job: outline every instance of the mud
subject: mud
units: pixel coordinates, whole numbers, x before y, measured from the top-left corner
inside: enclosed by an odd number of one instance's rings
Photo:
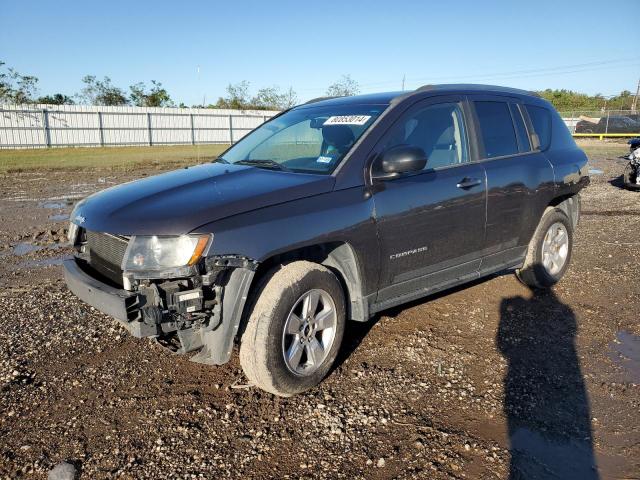
[[[294,398],[280,399],[249,386],[239,367],[236,351],[230,364],[210,368],[167,353],[152,342],[131,338],[117,323],[74,298],[65,288],[59,262],[72,252],[63,245],[67,216],[75,199],[107,186],[159,172],[151,169],[123,173],[85,172],[17,173],[0,177],[0,361],[0,478],[46,478],[47,472],[64,460],[75,466],[82,478],[467,478],[639,478],[640,466],[640,372],[639,343],[640,279],[638,272],[640,193],[620,189],[624,161],[613,158],[592,158],[591,168],[601,170],[583,196],[583,215],[576,234],[572,263],[564,280],[550,293],[531,293],[509,272],[384,312],[367,324],[350,324],[335,369],[321,386]]]

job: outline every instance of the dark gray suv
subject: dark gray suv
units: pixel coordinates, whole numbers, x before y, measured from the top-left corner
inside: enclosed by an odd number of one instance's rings
[[[504,269],[515,269],[520,280],[533,288],[551,287],[563,276],[569,263],[580,206],[578,192],[588,184],[586,155],[576,146],[562,119],[549,103],[529,92],[501,87],[470,85],[439,85],[413,91],[315,100],[283,112],[258,128],[212,162],[117,186],[88,197],[75,207],[69,232],[77,254],[64,265],[67,285],[81,299],[120,321],[135,337],[153,337],[171,350],[190,355],[192,361],[220,365],[229,360],[235,340],[239,342],[241,364],[249,380],[260,388],[281,396],[293,395],[319,383],[328,373],[338,352],[347,320],[366,321],[380,311]]]

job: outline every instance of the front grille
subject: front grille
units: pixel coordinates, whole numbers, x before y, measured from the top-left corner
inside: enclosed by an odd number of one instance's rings
[[[122,271],[121,267],[128,243],[128,238],[120,236],[97,232],[87,231],[86,236],[90,262],[91,266],[96,270],[118,284],[122,285]]]

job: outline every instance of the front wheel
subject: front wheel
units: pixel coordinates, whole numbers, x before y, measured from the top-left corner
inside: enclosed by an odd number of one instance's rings
[[[573,226],[570,220],[562,210],[555,208],[546,210],[529,244],[525,261],[522,268],[516,271],[517,276],[523,283],[532,288],[548,288],[556,284],[563,276],[570,262],[573,244]]]
[[[277,268],[268,273],[258,286],[241,341],[240,350],[240,362],[245,374],[254,385],[276,395],[286,397],[302,392],[320,383],[328,373],[336,358],[343,336],[345,324],[345,300],[341,284],[333,273],[323,266],[307,261],[296,261]]]

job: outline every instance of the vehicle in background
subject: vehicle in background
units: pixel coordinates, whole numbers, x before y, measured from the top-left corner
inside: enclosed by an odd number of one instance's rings
[[[640,137],[634,138],[628,141],[630,148],[630,153],[628,157],[629,162],[625,167],[623,174],[623,183],[626,188],[633,190],[640,190]]]
[[[589,119],[583,118],[577,122],[574,133],[640,133],[640,120],[638,115],[630,115],[626,116],[616,115],[611,115],[609,117],[603,116],[596,122],[592,122],[596,119]]]
[[[532,288],[549,288],[561,279],[568,267],[580,211],[579,191],[589,183],[586,154],[577,147],[567,127],[550,103],[530,92],[508,88],[476,85],[435,85],[413,91],[320,99],[289,109],[260,126],[211,163],[182,169],[107,189],[80,202],[72,213],[69,234],[76,255],[63,263],[67,285],[82,300],[120,321],[135,337],[152,337],[176,353],[190,354],[193,361],[216,365],[228,362],[235,341],[239,343],[240,364],[251,383],[276,395],[290,396],[315,386],[328,374],[338,354],[347,319],[363,323],[386,309],[507,269],[515,269],[519,279]]]

